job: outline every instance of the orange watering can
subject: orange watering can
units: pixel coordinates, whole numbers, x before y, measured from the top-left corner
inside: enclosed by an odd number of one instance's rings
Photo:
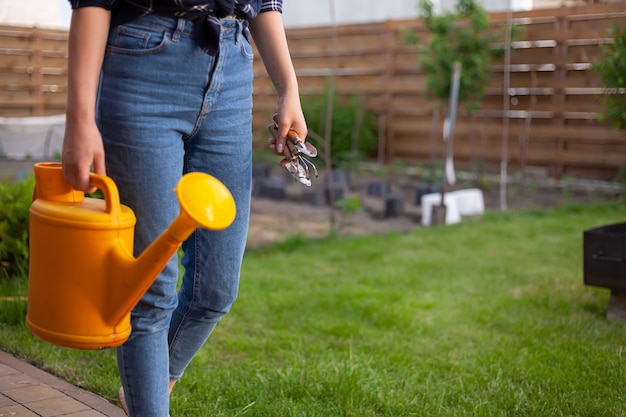
[[[182,177],[175,190],[181,206],[181,213],[164,232],[136,259],[133,255],[135,216],[130,208],[120,204],[118,190],[112,179],[106,176],[91,174],[90,184],[103,192],[104,200],[86,197],[84,193],[73,189],[63,180],[61,163],[39,163],[35,165],[35,190],[30,212],[30,255],[27,324],[33,334],[50,343],[73,348],[96,349],[119,346],[131,333],[130,312],[150,286],[180,245],[197,227],[218,230],[228,227],[235,218],[235,202],[229,190],[217,178],[201,173],[190,173]]]

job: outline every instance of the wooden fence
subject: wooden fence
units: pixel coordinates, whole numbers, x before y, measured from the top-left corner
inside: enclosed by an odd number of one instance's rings
[[[600,122],[602,90],[600,81],[591,64],[600,57],[600,45],[609,42],[607,31],[612,24],[621,24],[626,16],[626,3],[619,2],[578,7],[516,12],[512,15],[514,24],[522,29],[511,55],[511,64],[507,69],[502,62],[495,65],[480,112],[470,116],[461,110],[455,127],[454,148],[456,165],[465,169],[497,170],[504,156],[512,171],[525,167],[540,168],[555,179],[567,176],[606,179],[615,179],[626,165],[626,134]],[[410,30],[425,40],[429,34],[417,19],[369,24],[297,29],[288,30],[288,38],[303,98],[323,93],[331,75],[335,76],[337,91],[342,95],[358,95],[378,117],[380,135],[379,160],[387,162],[399,159],[411,164],[427,165],[443,156],[442,123],[444,115],[433,110],[433,102],[425,99],[425,74],[419,69],[416,47],[404,43],[403,31]],[[0,116],[30,116],[63,113],[65,103],[67,32],[0,26]],[[276,95],[261,63],[258,59],[255,63],[255,146],[262,146],[267,136],[265,128],[276,107]],[[507,15],[503,13],[491,14],[493,27],[505,27]],[[505,74],[510,77],[509,90],[504,92]]]
[[[68,36],[67,31],[35,28],[4,26],[0,26],[0,117],[16,117],[49,115],[63,113],[65,106],[67,63],[67,44]]]
[[[592,69],[592,62],[600,57],[600,45],[608,41],[607,30],[611,25],[621,23],[626,15],[626,4],[622,2],[573,8],[563,8],[512,13],[513,22],[522,31],[511,54],[510,81],[507,97],[509,110],[504,107],[504,87],[505,66],[502,61],[495,66],[480,111],[471,117],[461,111],[456,124],[454,142],[455,164],[470,169],[492,170],[499,169],[503,154],[503,139],[508,137],[506,158],[512,170],[525,166],[539,167],[554,178],[570,176],[613,179],[626,164],[626,134],[599,122],[598,117],[603,110],[601,82]],[[333,72],[337,89],[341,94],[359,94],[380,119],[382,159],[387,162],[398,159],[414,164],[430,164],[443,154],[442,127],[444,115],[433,111],[433,102],[425,99],[425,75],[418,66],[417,47],[406,45],[403,31],[411,30],[424,40],[429,35],[416,19],[373,24],[337,27],[335,41],[331,27],[289,30],[288,37],[304,100],[307,95],[321,92]],[[268,79],[259,65],[257,73],[256,92],[257,120],[267,119],[274,107],[275,99]],[[491,14],[492,26],[504,28],[507,18],[506,13]],[[337,47],[334,56],[333,41]]]

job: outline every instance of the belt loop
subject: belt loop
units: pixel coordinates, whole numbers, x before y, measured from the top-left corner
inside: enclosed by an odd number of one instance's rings
[[[177,22],[177,26],[172,36],[172,41],[177,43],[179,39],[185,28],[186,23],[186,19],[184,18],[179,17]]]
[[[240,38],[244,33],[244,21],[240,19],[237,19],[236,22],[237,27],[236,30],[235,39],[235,43],[238,45],[240,42]]]

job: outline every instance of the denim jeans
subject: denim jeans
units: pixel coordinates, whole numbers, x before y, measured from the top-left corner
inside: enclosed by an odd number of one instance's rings
[[[203,171],[223,181],[233,195],[237,206],[236,219],[230,227],[222,231],[196,230],[183,244],[182,263],[184,270],[181,287],[177,292],[178,270],[177,256],[173,257],[131,313],[132,332],[127,342],[117,349],[118,366],[129,410],[133,417],[166,417],[169,410],[168,383],[181,377],[185,369],[222,317],[231,307],[237,296],[241,263],[246,243],[249,216],[251,175],[253,53],[242,21],[223,19],[219,54],[214,57],[203,52],[194,41],[194,21],[154,15],[148,15],[111,29],[102,69],[98,99],[97,120],[105,145],[107,174],[115,180],[120,192],[121,202],[132,208],[137,218],[134,247],[136,257],[162,232],[179,213],[179,204],[173,190],[184,172]]]

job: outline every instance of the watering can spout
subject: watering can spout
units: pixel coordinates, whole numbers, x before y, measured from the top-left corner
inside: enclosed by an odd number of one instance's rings
[[[220,181],[213,177],[202,173],[189,173],[182,178],[175,189],[180,205],[180,213],[160,236],[148,246],[138,258],[133,258],[127,252],[122,250],[114,252],[113,266],[124,278],[123,282],[116,286],[115,290],[121,293],[116,298],[124,301],[112,306],[112,310],[107,316],[111,318],[112,323],[118,322],[131,311],[184,241],[199,227],[212,230],[219,230],[224,229],[230,225],[234,219],[235,213],[235,204],[232,196],[229,191]],[[123,293],[132,293],[134,297],[124,297]]]
[[[30,255],[27,324],[32,333],[50,343],[73,348],[94,349],[118,346],[130,336],[130,312],[183,242],[199,227],[220,231],[229,226],[235,218],[235,202],[228,189],[217,179],[207,174],[189,173],[179,181],[175,191],[179,200],[181,211],[168,228],[136,259],[132,256],[133,248],[135,217],[131,209],[120,204],[116,186],[109,177],[91,174],[91,184],[102,191],[104,200],[87,197],[64,183],[60,163],[40,163],[35,165],[35,191],[30,210]]]

